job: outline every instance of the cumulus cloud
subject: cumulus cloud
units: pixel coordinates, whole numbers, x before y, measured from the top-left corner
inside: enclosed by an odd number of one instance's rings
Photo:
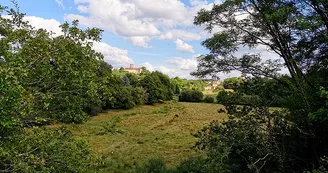
[[[145,47],[150,39],[149,37],[160,34],[160,32],[152,22],[145,19],[146,13],[151,13],[151,9],[147,8],[147,6],[142,6],[145,8],[140,8],[137,6],[138,2],[137,1],[129,2],[129,0],[100,0],[96,1],[80,0],[75,0],[78,9],[81,13],[85,13],[89,14],[85,16],[83,15],[69,14],[65,16],[66,19],[71,20],[78,19],[82,25],[87,26],[94,26],[102,28],[118,34],[121,36],[125,37],[135,45]]]
[[[37,29],[45,29],[54,33],[54,36],[58,36],[63,34],[60,27],[58,27],[62,24],[60,22],[54,19],[45,19],[40,17],[32,16],[25,16],[24,19],[24,21],[28,21],[30,25],[36,28]]]
[[[180,57],[177,57],[173,58],[167,61],[170,63],[176,65],[182,70],[191,71],[196,70],[198,62],[197,64],[197,62],[196,58],[186,59]]]
[[[128,57],[128,52],[129,51],[114,47],[102,42],[94,42],[93,45],[93,49],[98,52],[102,53],[104,56],[104,61],[114,66],[114,67],[119,66],[125,66],[134,62],[133,61],[132,59]],[[60,27],[60,22],[54,19],[46,19],[38,17],[32,16],[26,16],[25,15],[24,20],[29,22],[30,25],[38,29],[46,29],[47,31],[51,31],[55,33],[54,36],[58,36],[63,34]],[[78,0],[81,1],[83,0]]]
[[[128,51],[114,47],[102,42],[94,42],[93,45],[93,49],[98,52],[101,52],[104,56],[104,61],[114,66],[115,67],[128,66],[129,64],[133,64],[133,60],[132,59],[128,57]]]
[[[180,73],[176,70],[172,68],[170,68],[164,65],[155,66],[152,64],[148,62],[143,62],[145,63],[142,63],[138,66],[145,67],[146,67],[147,70],[152,71],[159,71],[171,77],[180,76],[185,76],[181,74],[183,73]]]
[[[168,31],[161,35],[160,35],[159,39],[169,39],[173,40],[180,39],[186,41],[200,40],[202,38],[200,34],[193,32],[191,32],[183,30],[174,29],[169,31]]]
[[[152,47],[148,45],[148,42],[151,38],[147,36],[136,36],[132,37],[125,37],[125,39],[131,42],[133,42],[131,43],[137,46],[146,48],[150,48]]]
[[[176,49],[182,52],[192,53],[196,52],[195,51],[192,46],[186,43],[179,39],[178,39],[175,41],[174,42],[176,45]]]
[[[145,63],[141,63],[140,66],[140,67],[144,67],[148,70],[150,71],[154,71],[154,66],[148,62],[143,62]]]
[[[95,26],[110,31],[119,35],[130,41],[133,45],[144,47],[149,47],[148,43],[152,38],[169,39],[180,39],[186,41],[197,40],[201,39],[201,37],[196,30],[188,31],[187,28],[196,28],[193,24],[193,18],[201,8],[210,9],[214,3],[209,3],[205,0],[190,0],[191,7],[186,5],[180,0],[101,0],[74,0],[75,3],[79,12],[84,14],[69,14],[65,15],[65,19],[70,20],[78,19],[83,26]]]

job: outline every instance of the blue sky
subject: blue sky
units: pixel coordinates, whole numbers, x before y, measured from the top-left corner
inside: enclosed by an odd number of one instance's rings
[[[193,19],[197,12],[203,8],[210,9],[214,3],[219,3],[219,0],[113,0],[18,0],[21,12],[27,13],[25,19],[37,28],[44,28],[60,34],[59,24],[66,21],[70,22],[75,19],[79,19],[81,28],[90,27],[97,27],[103,29],[102,42],[94,45],[95,50],[103,53],[105,57],[105,61],[111,64],[115,67],[127,67],[130,63],[134,63],[138,67],[144,66],[151,70],[158,70],[172,77],[177,76],[184,78],[192,78],[189,74],[197,68],[196,56],[208,53],[206,49],[200,45],[202,41],[211,36],[211,35],[201,27],[193,25]],[[1,0],[2,5],[11,6],[10,0]],[[233,76],[239,73],[233,74],[220,76],[222,77]]]

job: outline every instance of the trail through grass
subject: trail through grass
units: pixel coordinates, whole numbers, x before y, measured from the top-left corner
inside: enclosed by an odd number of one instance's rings
[[[89,142],[93,150],[102,158],[104,162],[108,162],[107,166],[100,172],[124,172],[143,162],[147,161],[148,159],[161,157],[164,158],[168,165],[173,166],[189,156],[195,156],[198,154],[191,148],[197,140],[191,135],[214,120],[222,120],[226,118],[226,114],[218,114],[217,110],[223,107],[217,104],[195,103],[185,103],[171,102],[164,104],[160,104],[152,106],[140,106],[130,110],[112,110],[94,117],[83,125],[67,125],[76,137],[86,138]]]

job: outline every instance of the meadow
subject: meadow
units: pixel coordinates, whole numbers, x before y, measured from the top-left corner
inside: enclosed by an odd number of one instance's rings
[[[192,135],[214,120],[225,120],[226,114],[219,114],[217,110],[224,107],[217,104],[195,103],[188,103],[172,101],[161,104],[138,106],[130,110],[111,110],[105,113],[102,113],[92,118],[84,124],[78,125],[66,125],[76,137],[87,139],[90,144],[92,149],[100,158],[105,166],[96,172],[127,172],[136,166],[141,164],[152,158],[163,158],[169,166],[175,166],[181,161],[187,158],[200,155],[193,147],[196,141]]]

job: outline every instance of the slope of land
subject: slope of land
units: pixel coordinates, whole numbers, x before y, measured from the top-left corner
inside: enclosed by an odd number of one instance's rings
[[[152,106],[140,106],[130,110],[112,110],[94,117],[84,124],[80,125],[68,125],[68,128],[72,131],[75,136],[87,139],[93,149],[107,165],[101,172],[124,172],[135,166],[152,158],[164,158],[168,165],[173,166],[189,156],[195,156],[198,154],[191,148],[197,140],[191,135],[214,120],[222,120],[226,118],[226,114],[218,114],[217,110],[223,106],[217,104],[195,103],[186,103],[170,102],[163,104],[159,104]]]

